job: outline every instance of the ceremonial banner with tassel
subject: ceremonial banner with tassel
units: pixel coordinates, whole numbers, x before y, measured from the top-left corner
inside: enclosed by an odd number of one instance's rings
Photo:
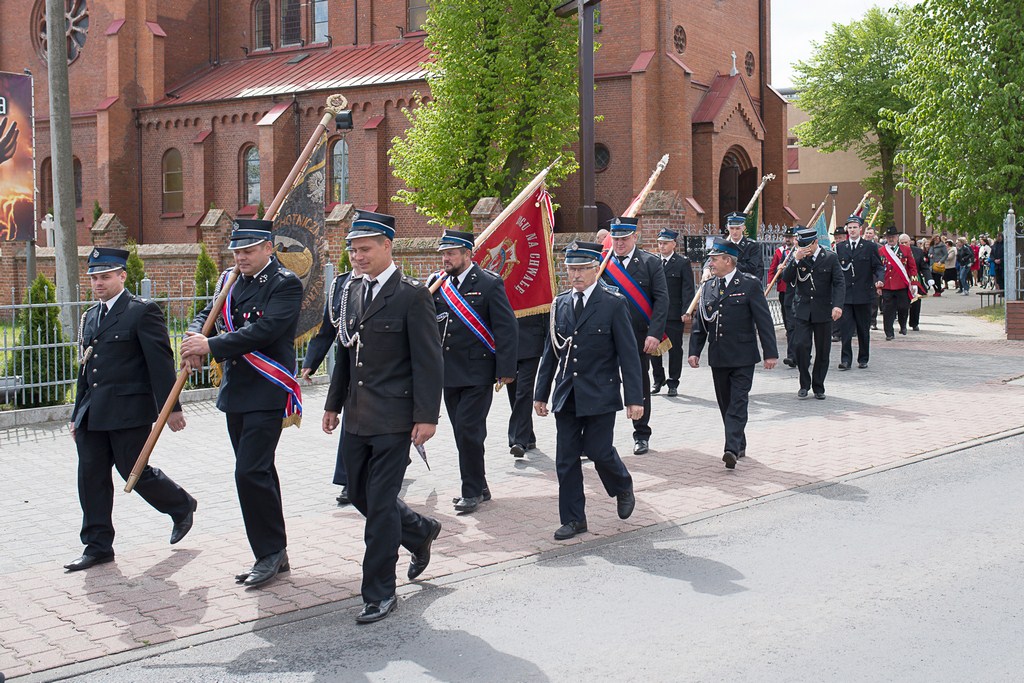
[[[553,219],[553,210],[550,196],[542,184],[517,208],[510,213],[482,240],[477,241],[473,259],[479,266],[502,277],[509,301],[517,318],[547,312],[556,293],[556,288],[551,249],[551,234]]]

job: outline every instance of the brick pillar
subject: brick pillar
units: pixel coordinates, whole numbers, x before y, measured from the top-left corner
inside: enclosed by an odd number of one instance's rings
[[[653,246],[658,234],[663,228],[670,228],[679,232],[685,222],[685,205],[679,191],[661,191],[653,190],[648,195],[638,214],[641,236],[647,249]]]
[[[350,230],[355,211],[354,205],[350,203],[336,205],[325,219],[326,233],[328,244],[327,253],[327,260],[337,265],[345,246],[345,237]]]
[[[479,200],[472,210],[471,215],[473,228],[473,232],[478,235],[483,232],[500,213],[504,208],[499,198],[493,197],[486,197]]]
[[[208,254],[217,265],[219,270],[224,270],[233,261],[227,248],[232,227],[232,218],[222,209],[211,209],[206,214],[199,226],[199,241],[205,243]]]
[[[114,213],[103,213],[90,230],[91,242],[94,246],[116,248],[123,248],[128,238],[128,229]]]
[[[1006,301],[1006,327],[1007,339],[1012,340],[1024,340],[1024,301]]]
[[[265,208],[269,208],[278,191],[283,185],[297,158],[294,105],[290,103],[278,103],[257,122],[260,163],[261,197]]]

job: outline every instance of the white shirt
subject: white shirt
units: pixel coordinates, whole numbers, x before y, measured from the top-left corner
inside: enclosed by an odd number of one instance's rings
[[[629,261],[633,258],[636,249],[635,245],[634,248],[626,255],[620,258],[616,253],[615,257],[620,260],[621,263],[624,268],[628,266]]]
[[[461,287],[469,273],[475,264],[472,263],[454,279],[457,279],[456,286],[461,292]]]
[[[583,292],[583,302],[584,308],[598,283],[595,280],[595,283],[586,288]],[[574,307],[578,298],[578,290],[574,289],[572,295],[572,303]]]
[[[734,270],[722,277],[725,281],[725,288],[728,288],[731,283],[731,281],[735,275],[737,271],[735,268]]]
[[[371,296],[371,302],[379,292],[383,284],[386,283],[397,270],[397,268],[393,261],[392,261],[390,265],[375,278],[372,278],[375,282],[372,289]],[[369,282],[371,278],[367,275],[364,275],[365,282]]]
[[[856,249],[859,242],[859,239],[855,240],[850,240],[850,248],[854,250]]]

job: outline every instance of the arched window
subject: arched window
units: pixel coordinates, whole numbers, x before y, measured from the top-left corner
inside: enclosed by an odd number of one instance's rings
[[[81,209],[83,205],[83,195],[82,166],[80,161],[77,157],[73,157],[73,173],[74,185],[75,209]]]
[[[243,149],[241,174],[242,184],[242,206],[257,206],[261,199],[260,186],[260,162],[258,149],[254,144]]]
[[[48,213],[53,214],[55,210],[53,198],[53,186],[52,163],[50,158],[46,158],[42,163],[40,167],[40,191],[41,209],[40,213],[41,217]]]
[[[272,47],[271,34],[271,9],[270,0],[256,0],[252,7],[253,19],[253,27],[254,49],[266,49]]]
[[[343,139],[339,139],[333,142],[329,150],[329,203],[343,203],[348,201],[349,169],[349,159],[347,142]]]
[[[312,15],[312,43],[322,43],[328,41],[328,0],[313,0],[312,3],[313,10]]]
[[[165,153],[162,163],[162,213],[167,214],[178,214],[183,212],[183,185],[182,158],[180,152],[176,149],[172,148]]]
[[[422,30],[426,20],[426,14],[429,8],[429,0],[408,0],[407,5],[407,21],[406,32],[414,32]]]
[[[301,42],[301,4],[300,0],[281,0],[280,6],[281,10],[280,18],[281,34],[281,45],[284,46],[297,44]]]

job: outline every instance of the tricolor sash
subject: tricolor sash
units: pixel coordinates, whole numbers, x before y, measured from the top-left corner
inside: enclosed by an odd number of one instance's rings
[[[452,283],[447,274],[441,274],[442,282],[439,291],[448,306],[465,325],[469,330],[473,332],[489,351],[495,354],[496,348],[493,334],[469,303]]]
[[[889,246],[883,247],[887,259],[900,274],[908,289],[911,289],[912,283],[908,273],[902,261],[893,254]]]
[[[294,416],[301,417],[302,411],[301,387],[290,371],[276,361],[257,351],[252,351],[242,356],[259,374],[288,392],[288,397],[284,415],[285,421]],[[221,313],[222,319],[227,330],[232,333],[236,330],[231,314],[233,288],[238,284],[237,279],[227,294]]]
[[[618,289],[643,315],[649,324],[653,311],[652,303],[642,288],[614,256],[609,260],[605,271]]]

